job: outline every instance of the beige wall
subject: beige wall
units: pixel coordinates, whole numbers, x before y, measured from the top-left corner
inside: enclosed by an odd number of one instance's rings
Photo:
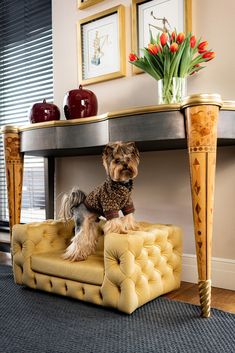
[[[141,153],[141,161],[139,175],[135,183],[134,198],[137,210],[136,217],[144,220],[180,224],[184,229],[185,234],[184,245],[184,253],[195,253],[188,166],[186,150],[176,151],[150,152]],[[208,63],[207,68],[198,75],[188,80],[188,93],[208,93],[217,92],[221,94],[224,99],[235,99],[235,50],[232,44],[231,30],[234,24],[235,2],[231,0],[193,0],[193,32],[198,36],[203,36],[217,53],[217,59]],[[62,109],[63,98],[66,91],[78,87],[76,21],[80,19],[121,3],[126,5],[127,53],[131,50],[130,0],[106,0],[86,10],[78,11],[76,7],[76,0],[53,0],[54,69],[55,103]],[[213,248],[213,256],[231,259],[235,259],[235,220],[234,213],[235,185],[234,181],[235,171],[235,147],[218,148],[218,163],[216,179],[215,212]],[[99,102],[99,113],[129,107],[156,104],[157,99],[156,82],[146,74],[131,76],[131,67],[127,63],[127,77],[89,86],[97,95]],[[76,184],[86,191],[90,190],[104,179],[104,172],[99,156],[82,157],[61,159],[57,159],[57,186],[58,204],[60,199],[60,193],[66,191]]]

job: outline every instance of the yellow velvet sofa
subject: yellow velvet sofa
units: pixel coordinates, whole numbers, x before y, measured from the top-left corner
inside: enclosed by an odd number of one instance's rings
[[[141,223],[141,231],[132,231],[127,234],[110,233],[103,237],[102,222],[98,225],[100,234],[96,253],[88,257],[86,261],[72,263],[61,258],[62,253],[69,243],[72,236],[74,225],[72,221],[67,223],[60,221],[49,220],[44,222],[13,226],[12,246],[14,280],[18,284],[28,286],[32,288],[71,297],[96,304],[114,308],[129,314],[142,305],[163,294],[179,288],[180,284],[182,255],[182,232],[180,228],[172,225]]]

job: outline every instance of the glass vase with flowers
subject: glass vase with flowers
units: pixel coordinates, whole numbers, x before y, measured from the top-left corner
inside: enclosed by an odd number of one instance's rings
[[[186,77],[194,74],[204,68],[201,64],[212,60],[215,56],[215,52],[207,49],[208,45],[208,41],[202,41],[190,33],[186,34],[182,32],[179,33],[175,30],[171,32],[166,30],[158,34],[154,39],[150,30],[150,42],[146,48],[142,49],[143,53],[143,56],[138,56],[134,53],[129,54],[129,62],[147,73],[158,81],[158,90],[159,104],[179,103],[186,93]]]

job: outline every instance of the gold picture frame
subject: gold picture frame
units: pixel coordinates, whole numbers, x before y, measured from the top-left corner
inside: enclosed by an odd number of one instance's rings
[[[138,25],[139,21],[138,16],[138,5],[150,2],[155,0],[132,0],[132,52],[138,54],[139,50],[139,40]],[[192,29],[192,0],[180,0],[183,1],[183,11],[184,15],[183,22],[183,30],[186,32],[190,32]],[[133,65],[132,68],[132,72],[135,74],[143,73],[143,71]]]
[[[78,35],[79,80],[80,84],[86,85],[123,77],[126,75],[126,66],[125,21],[125,7],[120,5],[80,20],[77,25]],[[93,48],[91,45],[93,42]]]
[[[81,10],[96,4],[105,0],[78,0],[78,8]]]

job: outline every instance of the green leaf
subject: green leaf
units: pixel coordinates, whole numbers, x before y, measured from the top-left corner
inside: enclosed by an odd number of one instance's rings
[[[145,62],[145,60],[141,58],[142,59],[137,60],[133,62],[130,61],[128,62],[135,66],[141,69],[150,75],[156,80],[158,80],[159,79],[154,70],[150,67],[148,62]]]
[[[150,35],[150,42],[151,44],[155,44],[155,39],[154,41],[153,35],[151,29],[149,29]]]
[[[151,67],[155,72],[156,74],[159,78],[158,78],[159,80],[162,76],[163,78],[163,72],[161,63],[157,56],[149,53],[147,49],[145,49],[144,54],[144,55]]]

